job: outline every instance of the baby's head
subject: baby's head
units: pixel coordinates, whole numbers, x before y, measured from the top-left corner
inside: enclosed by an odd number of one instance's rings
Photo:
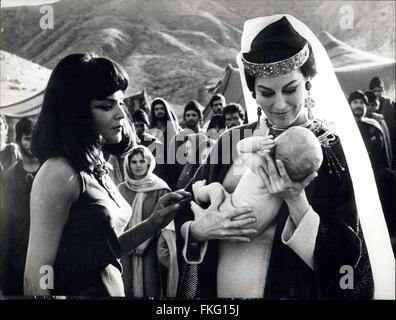
[[[319,142],[315,135],[308,129],[298,126],[294,126],[284,132],[275,139],[274,159],[281,159],[289,176],[293,181],[298,182],[303,180],[310,174],[319,169],[323,160],[322,150]]]

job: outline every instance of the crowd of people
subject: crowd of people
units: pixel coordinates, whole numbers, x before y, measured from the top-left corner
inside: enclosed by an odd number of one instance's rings
[[[130,114],[123,100],[130,79],[122,66],[110,59],[89,54],[72,54],[63,58],[52,72],[38,119],[21,118],[15,126],[16,140],[14,144],[6,140],[7,120],[1,115],[1,191],[0,294],[6,296],[26,296],[49,295],[92,297],[123,296],[130,298],[151,297],[214,297],[302,299],[368,299],[393,295],[388,283],[394,258],[389,259],[390,237],[395,247],[396,139],[396,119],[395,102],[384,96],[385,83],[378,77],[372,79],[366,92],[356,90],[346,99],[340,90],[328,57],[312,32],[294,17],[277,15],[249,20],[245,23],[241,51],[237,57],[247,110],[216,92],[209,101],[211,118],[204,122],[202,105],[194,99],[186,103],[180,123],[170,103],[160,96],[151,102],[148,114],[141,108]],[[340,268],[347,265],[354,269],[354,287],[340,287]],[[43,284],[42,266],[50,266],[49,280]],[[315,89],[326,86],[328,96],[315,96]],[[322,108],[329,119],[315,118],[316,108]],[[357,126],[350,125],[351,134],[343,130],[354,118]],[[385,253],[381,255],[375,250],[379,245]],[[369,224],[376,224],[374,232],[370,232]],[[389,277],[381,281],[380,273]]]
[[[391,235],[394,247],[395,247],[396,217],[396,204],[395,200],[396,190],[396,168],[395,163],[396,138],[395,134],[396,124],[396,106],[394,101],[383,95],[384,91],[384,82],[378,77],[374,77],[369,84],[369,90],[364,92],[361,90],[355,90],[349,95],[348,100],[354,117],[362,137],[368,153],[372,167],[388,229]]]

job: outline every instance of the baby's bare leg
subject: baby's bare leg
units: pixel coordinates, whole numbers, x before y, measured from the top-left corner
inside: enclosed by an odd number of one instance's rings
[[[229,210],[234,208],[232,201],[231,196],[224,188],[220,183],[216,182],[210,183],[212,184],[207,185],[205,180],[195,182],[192,186],[192,188],[195,199],[199,203],[209,203],[211,204],[218,203],[219,207],[219,210]]]
[[[228,198],[227,196],[229,195],[221,184],[217,182],[214,182],[208,185],[206,185],[206,181],[204,180],[199,180],[201,181],[196,181],[192,186],[193,193],[196,201],[199,203],[210,203],[212,204],[216,202],[219,202],[219,199],[223,199]]]

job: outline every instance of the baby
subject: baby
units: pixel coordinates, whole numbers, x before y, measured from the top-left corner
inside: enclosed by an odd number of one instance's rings
[[[221,190],[225,195],[225,199],[218,209],[225,210],[237,207],[250,206],[258,220],[250,226],[258,231],[255,237],[251,238],[251,242],[233,242],[225,240],[219,240],[219,257],[217,269],[217,297],[250,298],[261,298],[266,279],[266,265],[268,265],[275,228],[273,222],[282,204],[283,200],[276,196],[270,194],[258,171],[258,167],[262,165],[266,169],[263,153],[270,151],[274,144],[270,137],[253,136],[242,140],[237,145],[238,153],[247,167],[232,194],[227,193],[221,183],[212,183],[206,186],[204,181],[198,181],[193,184],[192,189],[197,203],[213,203]],[[310,130],[297,126],[289,129],[275,139],[274,158],[282,160],[289,177],[294,181],[301,181],[313,172],[318,170],[323,160],[322,150],[318,140]]]
[[[277,214],[283,201],[279,198],[270,194],[265,184],[258,171],[258,166],[266,167],[263,152],[269,152],[272,144],[268,142],[268,137],[257,136],[254,136],[238,141],[237,150],[244,163],[247,167],[234,191],[231,195],[224,190],[225,200],[220,207],[220,210],[225,210],[237,207],[250,206],[256,214],[257,221],[252,228],[258,229],[258,235],[263,232],[272,221]],[[289,177],[295,182],[304,180],[310,174],[319,169],[323,159],[320,143],[314,134],[306,128],[296,126],[290,128],[284,132],[275,139],[274,158],[282,160]],[[196,181],[192,187],[195,198],[198,203],[211,203],[216,199],[212,198],[218,193],[218,189],[224,189],[220,183],[212,183],[206,186],[204,181]]]

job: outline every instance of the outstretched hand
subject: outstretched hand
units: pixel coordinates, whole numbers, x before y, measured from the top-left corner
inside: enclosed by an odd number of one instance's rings
[[[266,168],[259,167],[259,171],[260,175],[264,181],[268,189],[269,193],[277,196],[285,200],[292,200],[297,199],[303,194],[306,187],[317,177],[317,173],[313,172],[302,181],[300,182],[296,182],[292,181],[287,173],[284,165],[282,161],[278,159],[276,161],[276,165],[270,154],[266,153],[264,155],[266,162]]]
[[[180,208],[182,200],[189,200],[191,197],[191,193],[187,192],[183,190],[179,190],[174,192],[169,193],[161,197],[158,201],[150,218],[153,224],[161,228],[165,227],[167,225],[174,219],[175,215]]]

